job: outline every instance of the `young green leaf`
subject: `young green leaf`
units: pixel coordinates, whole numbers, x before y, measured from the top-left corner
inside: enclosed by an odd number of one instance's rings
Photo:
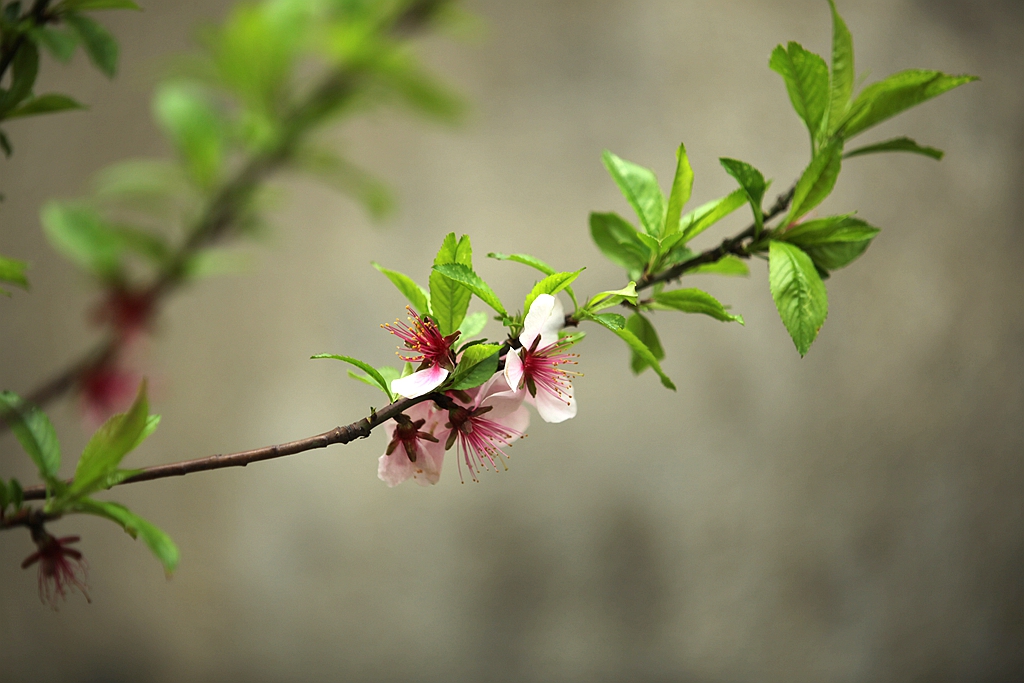
[[[66,12],[61,15],[64,21],[80,38],[93,64],[110,78],[114,77],[117,70],[118,54],[119,50],[117,42],[109,32],[99,24],[87,16],[73,12]]]
[[[342,361],[358,367],[364,371],[388,397],[390,402],[394,401],[395,397],[390,388],[390,382],[386,380],[380,372],[368,364],[358,359],[346,356],[334,354],[318,354],[311,356],[311,359],[333,359]]]
[[[62,63],[68,63],[78,44],[78,39],[75,33],[67,29],[46,27],[34,27],[28,32],[36,42],[47,50],[53,58]]]
[[[505,309],[495,293],[471,268],[462,264],[456,263],[437,265],[433,266],[433,271],[437,272],[450,279],[463,285],[484,302],[490,306],[503,317],[508,315]]]
[[[771,240],[769,250],[769,276],[771,292],[781,318],[801,356],[805,355],[827,317],[828,305],[826,289],[810,257],[798,247],[781,241]]]
[[[919,154],[930,157],[936,160],[941,160],[944,155],[944,151],[931,147],[920,146],[913,140],[907,137],[898,137],[878,143],[857,148],[843,154],[844,159],[868,154],[884,152],[907,152]]]
[[[106,518],[117,523],[133,538],[141,537],[169,574],[176,568],[180,558],[180,553],[174,542],[165,532],[119,503],[100,501],[85,497],[75,504],[75,508],[81,512]]]
[[[624,160],[605,149],[602,158],[605,166],[627,200],[636,212],[639,219],[648,234],[654,237],[660,236],[665,215],[665,201],[653,172],[648,169]]]
[[[757,233],[763,229],[763,214],[762,205],[763,197],[768,185],[763,175],[757,169],[746,163],[738,160],[727,158],[721,158],[720,162],[727,172],[737,180],[744,192],[753,212]]]
[[[665,358],[665,354],[655,329],[649,320],[639,313],[635,313],[627,319],[625,328],[631,332],[648,348],[655,359],[659,361]],[[634,374],[639,374],[649,366],[645,359],[631,349],[632,356],[631,361],[631,368]]]
[[[417,284],[408,276],[396,271],[390,270],[381,266],[375,262],[371,262],[374,268],[386,276],[407,299],[416,311],[422,315],[430,315],[429,293],[422,287]]]
[[[816,137],[820,131],[825,112],[829,105],[829,70],[825,62],[820,56],[804,49],[800,44],[790,41],[785,49],[782,45],[777,46],[771,55],[769,66],[783,77],[793,108],[805,123],[809,131],[812,145],[812,155],[816,150]]]
[[[798,246],[806,252],[820,271],[831,271],[844,267],[857,258],[865,251],[879,231],[862,220],[848,215],[828,217],[800,224],[781,234],[780,239]]]
[[[744,324],[742,316],[728,314],[727,310],[719,301],[709,294],[699,289],[691,288],[657,293],[653,297],[651,308],[665,310],[677,310],[690,313],[699,313],[707,315],[724,322],[738,322]]]
[[[691,197],[694,178],[694,174],[687,155],[684,144],[680,144],[677,150],[677,165],[669,198],[665,216],[663,232],[665,236],[680,232],[680,220],[682,213],[682,209]]]
[[[22,101],[31,96],[32,90],[38,74],[39,62],[39,53],[34,43],[30,41],[22,41],[14,54],[11,64],[12,79],[9,87],[6,91],[0,90],[0,118],[10,118],[9,114],[4,114],[16,108]]]
[[[819,150],[801,176],[796,185],[789,212],[784,223],[791,223],[815,208],[830,194],[834,187],[841,169],[842,151],[842,139],[836,139]]]
[[[385,382],[388,387],[392,381],[401,377],[401,372],[395,368],[388,366],[384,366],[375,368]],[[375,388],[380,388],[380,383],[375,379],[368,375],[360,374],[352,370],[348,370],[347,373],[350,378],[357,380]]]
[[[727,276],[749,276],[749,269],[744,261],[733,255],[726,255],[714,263],[704,264],[690,270],[688,274],[715,274]]]
[[[25,402],[11,391],[0,392],[0,418],[6,422],[36,466],[42,479],[47,482],[56,478],[61,462],[60,446],[57,435],[50,420],[40,409]]]
[[[834,0],[829,0],[833,23],[832,62],[829,98],[828,121],[827,133],[830,137],[839,127],[849,108],[854,86],[855,73],[854,66],[854,54],[852,37],[844,21],[837,11]]]
[[[9,157],[13,154],[13,149],[10,141],[7,135],[0,129],[0,148],[4,153],[5,157]]]
[[[675,391],[676,387],[671,380],[663,371],[660,366],[659,362],[650,349],[630,330],[624,327],[619,329],[614,329],[610,328],[613,332],[626,342],[633,354],[640,357],[643,363],[653,368],[655,372],[659,375],[661,382],[665,387]]]
[[[23,488],[17,479],[12,478],[9,483],[8,490],[9,503],[14,510],[18,510],[22,505],[24,498]]]
[[[41,219],[46,235],[55,249],[84,269],[101,277],[110,277],[116,274],[120,266],[121,242],[96,211],[90,208],[51,201],[42,208]]]
[[[480,385],[487,381],[497,371],[498,357],[501,346],[497,344],[476,344],[465,349],[450,379],[448,388],[454,390],[463,390],[472,388]]]
[[[554,295],[566,288],[575,280],[584,269],[582,268],[573,272],[567,272],[555,273],[537,282],[525,299],[523,311],[524,315],[529,313],[530,308],[534,300],[541,294],[549,294]]]
[[[608,259],[628,271],[631,277],[638,277],[651,258],[650,249],[641,241],[635,228],[623,218],[613,213],[591,213],[589,220],[592,238],[597,246]]]
[[[488,319],[486,314],[478,311],[468,315],[464,318],[458,329],[460,333],[460,339],[465,340],[470,338],[480,333],[486,325]]]
[[[3,118],[12,119],[28,116],[87,108],[69,96],[58,94],[45,94],[38,97],[34,97],[24,102],[19,106],[7,113]]]
[[[600,324],[611,331],[616,332],[624,328],[626,323],[625,317],[621,315],[612,313],[598,314],[587,313],[583,319],[592,320]]]
[[[611,290],[598,293],[592,297],[584,308],[589,314],[621,303],[627,301],[635,305],[637,300],[637,295],[635,286],[635,282],[630,282],[627,286],[619,290]]]
[[[745,189],[741,187],[726,196],[704,204],[683,216],[680,220],[680,225],[684,235],[683,241],[688,242],[712,225],[737,209],[747,201],[747,194]]]
[[[907,109],[971,81],[977,80],[977,76],[963,75],[948,75],[941,72],[928,70],[907,70],[890,76],[865,88],[854,101],[839,133],[847,139]]]
[[[458,329],[467,312],[472,292],[459,282],[443,275],[439,272],[432,271],[429,278],[430,302],[432,316],[437,323],[442,334],[448,336]],[[472,251],[468,235],[463,236],[462,240],[456,241],[454,233],[449,233],[444,239],[440,250],[435,258],[434,265],[462,264],[467,267],[472,268]]]
[[[487,254],[488,258],[492,258],[498,260],[509,260],[533,267],[546,275],[554,275],[557,271],[542,260],[536,258],[525,254],[504,254],[492,252]],[[573,302],[574,306],[579,307],[576,298],[571,286],[567,286],[565,289]]]
[[[65,0],[61,6],[61,10],[82,11],[90,11],[116,9],[125,9],[142,10],[138,5],[130,0]]]
[[[161,85],[154,96],[153,105],[155,116],[185,162],[191,176],[200,187],[210,187],[217,179],[220,173],[226,147],[226,126],[220,114],[201,90],[192,85],[178,82]]]
[[[0,256],[0,282],[6,283],[20,287],[27,290],[29,286],[25,273],[27,266],[25,262]],[[8,293],[1,288],[0,292]]]
[[[103,487],[104,480],[117,469],[124,456],[138,445],[145,436],[147,428],[150,424],[146,394],[146,382],[142,381],[135,401],[126,413],[114,415],[96,431],[86,446],[79,460],[73,481],[60,505],[75,501]]]

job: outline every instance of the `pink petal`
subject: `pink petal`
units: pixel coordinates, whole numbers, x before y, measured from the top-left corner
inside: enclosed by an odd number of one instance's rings
[[[393,393],[409,398],[415,398],[430,392],[444,382],[450,372],[440,366],[432,366],[426,369],[415,372],[405,377],[393,380],[391,386]]]
[[[535,400],[535,405],[541,418],[545,421],[551,423],[560,423],[577,415],[577,408],[571,384],[567,386],[563,388],[564,396],[560,397],[553,393],[543,390],[538,390]]]
[[[512,349],[507,353],[505,363],[504,372],[504,376],[509,387],[515,390],[520,388],[523,380],[524,372],[523,364],[517,349]]]
[[[444,444],[447,434],[438,435],[439,442],[435,443],[423,440],[419,440],[420,448],[416,463],[411,463],[413,471],[412,476],[417,483],[422,486],[435,485],[439,480],[445,452]]]
[[[485,416],[496,421],[518,409],[528,394],[525,390],[521,391],[516,391],[511,388],[503,373],[499,372],[494,374],[482,387],[476,398],[475,407],[488,406],[493,409]]]
[[[526,348],[530,348],[538,336],[541,338],[537,348],[544,348],[558,341],[558,332],[564,324],[564,310],[560,301],[555,297],[549,294],[541,294],[534,300],[524,321],[524,330],[519,339],[520,343]]]
[[[400,446],[390,455],[385,454],[379,457],[378,472],[378,477],[390,487],[396,486],[414,475],[414,464],[410,461]]]

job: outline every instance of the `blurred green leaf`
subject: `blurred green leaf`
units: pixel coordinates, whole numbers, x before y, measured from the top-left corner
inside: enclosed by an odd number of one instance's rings
[[[51,93],[31,98],[6,114],[5,118],[10,119],[35,115],[87,108],[72,98],[65,95]]]
[[[936,160],[942,160],[944,152],[936,148],[920,146],[913,140],[907,137],[898,137],[878,143],[857,148],[843,154],[844,159],[868,154],[886,152],[907,152],[919,154],[930,157]]]
[[[486,314],[478,311],[468,315],[464,318],[458,329],[460,333],[460,339],[465,340],[470,338],[480,333],[486,325],[488,318]]]
[[[295,156],[295,162],[301,169],[334,188],[347,194],[361,203],[375,220],[380,221],[395,211],[395,201],[391,192],[386,185],[358,167],[326,149],[317,148],[304,150]]]
[[[438,273],[463,285],[484,302],[505,318],[508,315],[504,307],[495,293],[471,268],[462,264],[456,263],[454,264],[443,264],[433,266],[433,271]]]
[[[466,109],[465,104],[459,96],[419,67],[412,55],[397,50],[393,50],[369,62],[383,82],[396,93],[413,109],[443,121],[456,122],[460,120]]]
[[[706,203],[681,217],[680,224],[684,236],[683,241],[688,242],[712,225],[731,213],[747,202],[747,191],[741,187],[726,196]]]
[[[820,132],[823,119],[830,100],[828,67],[821,57],[804,49],[799,43],[791,41],[785,49],[782,45],[777,46],[771,55],[769,66],[783,77],[793,108],[807,126],[812,143],[812,154],[816,149],[816,139]]]
[[[380,372],[367,363],[356,358],[334,354],[318,354],[310,357],[313,359],[333,359],[345,362],[355,366],[361,369],[376,382],[379,388],[387,395],[390,402],[394,401],[395,397],[390,388],[390,384],[383,376]]]
[[[680,220],[683,208],[691,197],[694,175],[684,145],[680,144],[676,154],[677,158],[677,165],[666,211],[663,233],[667,236],[680,231]]]
[[[501,346],[497,344],[479,344],[468,347],[463,353],[450,379],[449,388],[453,390],[465,390],[481,385],[493,376],[497,370],[498,356]]]
[[[384,380],[387,386],[390,387],[391,382],[401,376],[400,371],[390,366],[383,366],[376,368],[377,372]],[[348,374],[351,378],[362,382],[375,388],[379,388],[381,384],[375,379],[368,375],[359,374],[352,370],[348,370]]]
[[[744,324],[742,316],[729,314],[726,308],[716,299],[711,295],[699,289],[690,288],[657,293],[653,297],[653,303],[649,305],[652,309],[669,310],[676,310],[691,313],[699,313],[707,315],[724,322],[738,322]]]
[[[25,262],[5,257],[0,254],[0,282],[17,286],[26,289],[30,288],[25,272],[28,266]],[[7,293],[1,287],[0,292]]]
[[[429,293],[408,276],[396,271],[385,268],[375,262],[371,262],[374,268],[386,276],[407,299],[415,310],[421,315],[430,315]]]
[[[13,152],[13,149],[9,139],[4,132],[0,129],[0,149],[2,149],[6,157],[10,157]]]
[[[803,173],[797,183],[787,216],[784,223],[791,223],[815,208],[832,192],[841,169],[842,151],[842,139],[836,139],[820,149]]]
[[[87,271],[103,278],[113,277],[119,270],[123,243],[114,232],[93,209],[79,205],[63,204],[52,201],[43,206],[41,218],[46,234],[54,248],[75,263]]]
[[[38,74],[39,62],[39,53],[34,43],[29,40],[23,40],[14,55],[11,65],[12,78],[9,88],[6,92],[0,90],[0,118],[10,118],[8,112],[12,111],[24,100],[30,96]]]
[[[589,314],[613,306],[617,305],[625,301],[635,305],[637,301],[637,295],[635,286],[635,282],[630,282],[627,286],[619,290],[610,290],[598,293],[591,298],[584,308]]]
[[[798,247],[778,240],[771,240],[769,248],[769,276],[771,292],[784,325],[790,334],[800,355],[804,356],[815,339],[828,314],[828,305],[826,289],[810,257]]]
[[[119,50],[117,42],[106,29],[89,17],[72,11],[63,13],[61,18],[80,38],[93,64],[111,79],[116,75]]]
[[[199,186],[205,188],[212,187],[219,177],[227,144],[225,124],[221,115],[204,92],[191,84],[179,82],[161,84],[154,97],[153,108],[157,119],[185,162],[190,174]]]
[[[60,6],[59,10],[84,11],[107,10],[112,9],[125,9],[142,10],[139,6],[130,0],[65,0]]]
[[[81,512],[107,518],[117,523],[133,538],[141,537],[169,574],[176,568],[180,558],[179,550],[172,540],[165,532],[119,503],[100,501],[85,497],[75,504],[75,508]]]
[[[25,402],[12,391],[0,392],[0,418],[6,422],[26,452],[38,468],[41,478],[48,483],[56,478],[61,462],[60,446],[57,435],[48,417],[38,408]]]
[[[554,295],[566,288],[577,278],[584,268],[571,272],[567,272],[555,273],[537,282],[525,299],[523,311],[524,315],[529,313],[530,307],[539,295],[544,294]]]
[[[22,505],[24,499],[23,488],[17,479],[12,478],[8,485],[8,491],[9,503],[14,510],[18,510]]]
[[[849,108],[854,86],[855,73],[854,64],[854,54],[852,37],[844,21],[837,11],[834,0],[829,0],[833,22],[832,63],[829,95],[828,124],[827,135],[831,136],[839,127]],[[820,142],[825,142],[824,137]]]
[[[605,149],[602,159],[605,166],[624,196],[635,211],[648,235],[655,237],[660,236],[665,215],[665,201],[654,173],[646,168],[624,160]]]
[[[908,70],[891,75],[883,80],[866,87],[857,97],[850,108],[849,114],[842,123],[839,134],[848,139],[873,126],[907,109],[978,78],[970,75],[948,75],[938,71],[922,70]]]
[[[763,197],[768,185],[762,173],[745,162],[728,158],[720,158],[720,162],[727,172],[735,178],[744,192],[753,212],[757,233],[758,235],[763,228],[763,212],[762,207]]]
[[[62,63],[68,63],[78,44],[78,38],[75,33],[65,28],[41,27],[33,27],[29,32],[39,45],[43,46],[56,60]]]
[[[649,350],[655,359],[659,361],[664,360],[665,354],[655,329],[650,321],[640,313],[635,313],[627,319],[625,328],[634,334]],[[631,368],[634,374],[639,374],[650,365],[644,358],[631,349],[632,356],[631,361]]]

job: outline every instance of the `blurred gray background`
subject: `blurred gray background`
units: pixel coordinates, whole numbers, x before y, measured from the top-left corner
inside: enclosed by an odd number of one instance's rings
[[[948,152],[942,163],[908,154],[851,159],[822,213],[855,211],[884,230],[864,258],[829,281],[830,317],[806,359],[799,359],[775,312],[761,261],[749,279],[690,278],[744,315],[746,327],[675,313],[656,317],[679,393],[666,392],[650,373],[633,379],[622,343],[596,328],[581,347],[580,416],[562,426],[533,421],[529,438],[513,447],[510,470],[461,485],[451,457],[439,486],[388,488],[375,477],[384,436],[246,468],[126,487],[115,497],[172,533],[184,554],[170,582],[145,548],[105,521],[77,518],[54,525],[59,534],[81,533],[91,571],[92,605],[75,595],[55,615],[37,599],[35,572],[17,567],[32,548],[25,533],[0,534],[0,675],[2,681],[1007,681],[1024,679],[1021,261],[1024,6],[1017,0],[843,0],[839,5],[854,35],[858,70],[871,80],[911,67],[978,74],[983,78],[866,134],[865,142],[904,134]],[[289,180],[272,236],[250,274],[207,281],[172,300],[143,359],[164,424],[130,462],[151,464],[293,440],[354,420],[380,395],[347,379],[342,365],[307,361],[313,352],[347,353],[382,365],[393,358],[394,340],[377,327],[403,314],[401,296],[368,264],[373,259],[425,281],[433,252],[447,231],[472,234],[479,271],[512,301],[535,280],[526,267],[483,259],[487,251],[527,251],[564,270],[588,266],[576,290],[591,293],[623,283],[588,240],[588,211],[630,211],[599,162],[602,148],[653,168],[667,185],[679,141],[686,143],[696,174],[696,203],[732,190],[717,156],[747,159],[786,188],[806,161],[806,135],[767,59],[774,45],[790,39],[827,54],[831,27],[825,0],[766,2],[474,0],[485,31],[469,44],[437,38],[421,42],[422,56],[468,97],[474,108],[466,125],[453,130],[389,113],[338,131],[338,142],[395,188],[402,204],[395,219],[376,227],[354,203],[310,182]],[[166,58],[189,47],[197,22],[223,17],[227,2],[147,2],[145,11],[101,17],[123,42],[122,75],[111,84],[77,56],[70,68],[46,63],[42,84],[90,103],[90,111],[11,123],[15,157],[0,163],[0,252],[31,260],[33,290],[0,302],[2,387],[24,392],[95,341],[84,319],[96,296],[78,273],[48,250],[36,218],[44,200],[81,195],[92,172],[123,158],[167,153],[148,114],[152,78]],[[51,410],[70,464],[86,440],[77,405],[67,400]],[[10,435],[0,438],[2,475],[34,478]],[[739,211],[724,226],[734,233],[747,221]],[[703,247],[727,234],[720,228],[699,240]]]

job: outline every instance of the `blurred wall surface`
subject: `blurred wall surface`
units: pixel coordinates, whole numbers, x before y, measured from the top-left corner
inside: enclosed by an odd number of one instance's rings
[[[246,468],[126,487],[116,497],[169,531],[184,552],[179,570],[169,582],[143,547],[99,520],[73,518],[54,526],[60,534],[79,534],[90,565],[91,605],[75,594],[55,613],[38,603],[35,574],[18,568],[32,547],[25,533],[0,534],[0,681],[273,681],[1007,681],[1024,679],[1022,289],[1024,6],[1017,0],[841,0],[857,49],[857,70],[871,81],[905,68],[931,68],[983,77],[871,132],[871,141],[904,134],[948,152],[942,163],[907,154],[851,159],[823,212],[855,211],[883,231],[862,260],[829,280],[830,316],[808,357],[800,360],[777,317],[762,262],[753,262],[751,279],[691,278],[745,316],[745,328],[697,316],[657,316],[677,394],[665,391],[650,373],[633,378],[621,342],[594,329],[580,348],[579,417],[560,426],[534,421],[529,438],[511,448],[510,470],[461,485],[451,457],[439,486],[386,488],[375,476],[384,436]],[[339,144],[394,187],[402,203],[396,218],[378,227],[352,202],[306,180],[287,180],[273,233],[248,274],[206,281],[173,299],[140,363],[151,376],[162,426],[131,463],[151,464],[287,441],[355,420],[380,396],[346,378],[343,366],[306,361],[312,353],[334,351],[386,364],[396,345],[377,325],[403,315],[404,300],[368,263],[373,259],[425,281],[433,252],[446,232],[471,233],[480,270],[510,300],[534,282],[526,268],[481,258],[489,251],[532,253],[565,270],[588,266],[576,290],[591,293],[623,284],[587,237],[589,211],[630,211],[599,162],[604,147],[670,177],[676,145],[685,141],[696,173],[694,201],[704,202],[733,189],[716,157],[744,158],[786,188],[806,161],[806,135],[767,59],[776,44],[790,40],[827,54],[831,29],[825,0],[699,2],[691,0],[472,0],[485,31],[467,44],[432,37],[419,52],[474,104],[468,124],[453,130],[395,115],[377,115],[336,133]],[[153,76],[169,56],[189,48],[197,24],[224,16],[227,2],[144,2],[146,11],[102,17],[123,42],[122,74],[110,83],[78,57],[70,67],[45,63],[42,90],[68,91],[91,110],[9,124],[16,154],[0,164],[0,252],[31,260],[33,289],[0,302],[2,387],[22,392],[88,347],[97,334],[85,322],[96,296],[82,277],[47,247],[36,218],[46,199],[80,196],[94,171],[123,158],[167,154],[148,113]],[[51,409],[69,465],[86,440],[77,405],[68,400]],[[2,476],[34,477],[12,437],[0,437]],[[697,246],[709,246],[746,223],[739,213]]]

